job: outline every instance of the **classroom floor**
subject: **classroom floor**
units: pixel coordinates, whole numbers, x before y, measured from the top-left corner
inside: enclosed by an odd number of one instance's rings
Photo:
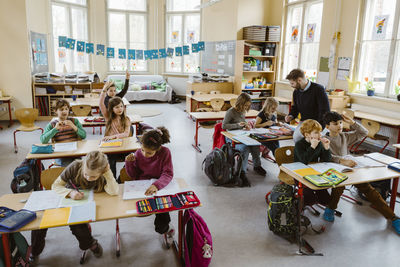
[[[342,218],[336,217],[335,223],[327,223],[320,218],[308,216],[316,226],[326,225],[326,231],[319,235],[309,232],[305,239],[319,252],[323,253],[324,257],[312,256],[296,256],[297,247],[274,235],[267,228],[265,195],[278,182],[277,175],[279,171],[277,165],[262,159],[262,165],[267,171],[267,177],[261,177],[255,174],[250,166],[248,176],[252,184],[251,188],[233,188],[213,187],[201,168],[203,160],[212,147],[212,129],[199,128],[199,140],[204,153],[199,153],[192,148],[194,129],[194,124],[184,111],[185,103],[171,105],[163,104],[145,103],[136,105],[142,108],[150,107],[162,110],[162,114],[155,117],[145,117],[144,121],[153,126],[165,126],[170,130],[172,143],[168,145],[172,153],[175,177],[183,177],[199,197],[203,205],[195,210],[206,220],[213,237],[214,253],[211,266],[369,266],[399,266],[398,253],[400,245],[400,237],[395,234],[390,224],[365,202],[363,206],[358,206],[342,200],[338,208],[343,214]],[[85,266],[179,266],[172,250],[162,249],[158,234],[154,231],[153,216],[141,218],[132,218],[120,220],[122,246],[120,259],[115,257],[115,221],[92,223],[93,236],[103,245],[104,255],[99,259],[90,254]],[[14,153],[12,132],[19,126],[17,122],[10,128],[0,129],[0,170],[4,182],[0,184],[0,194],[11,193],[10,185],[13,170],[24,158],[28,152],[32,143],[39,143],[40,131],[29,133],[22,132],[17,133],[18,154]],[[79,266],[80,251],[76,240],[67,226],[48,230],[46,246],[40,258],[39,266]],[[91,128],[87,128],[87,139],[100,139],[98,131],[93,136]],[[174,225],[177,226],[177,212],[171,214]],[[30,243],[30,232],[24,232],[25,237]],[[47,122],[40,121],[36,123],[44,128]],[[284,141],[281,145],[293,145],[292,141]],[[400,216],[400,204],[397,204],[396,211]]]

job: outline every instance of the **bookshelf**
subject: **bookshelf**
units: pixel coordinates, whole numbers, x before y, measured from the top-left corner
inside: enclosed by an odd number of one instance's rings
[[[88,93],[96,92],[103,87],[104,83],[42,83],[32,82],[33,107],[39,109],[39,119],[47,120],[57,115],[53,107],[58,98],[70,98],[75,94],[78,98],[83,97]]]

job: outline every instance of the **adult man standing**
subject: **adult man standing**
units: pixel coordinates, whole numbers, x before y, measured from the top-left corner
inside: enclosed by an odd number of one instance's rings
[[[285,117],[285,121],[289,122],[298,116],[299,112],[301,115],[301,120],[300,124],[296,129],[293,136],[294,142],[298,141],[303,137],[300,132],[300,126],[303,121],[309,119],[313,119],[319,122],[324,130],[325,126],[323,116],[326,112],[330,111],[330,107],[328,98],[324,88],[322,85],[312,82],[305,78],[304,71],[300,69],[293,69],[286,77],[292,87],[294,88],[292,105],[290,113]]]

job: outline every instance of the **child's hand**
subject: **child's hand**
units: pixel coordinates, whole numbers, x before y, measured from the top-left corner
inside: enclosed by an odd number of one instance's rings
[[[83,192],[79,192],[75,190],[73,190],[69,193],[69,197],[72,199],[77,200],[83,199],[84,195],[84,193]]]
[[[285,115],[285,121],[288,123],[295,118],[291,115],[287,115],[286,117]]]
[[[155,185],[151,185],[146,191],[145,194],[146,196],[153,195],[158,191],[157,187]]]
[[[133,153],[129,154],[129,155],[125,157],[125,161],[135,161],[135,159],[136,159],[134,154]]]
[[[130,78],[130,72],[129,74],[128,70],[126,70],[126,79],[129,80]]]
[[[339,161],[340,164],[350,167],[354,167],[358,164],[354,161],[349,159],[342,159],[342,157]]]
[[[64,122],[57,122],[54,128],[55,128],[60,131],[62,128],[63,130],[64,124]]]
[[[266,124],[266,126],[271,126],[275,123],[272,121],[267,121]]]
[[[246,124],[246,122],[239,122],[239,126],[244,127]]]
[[[329,139],[328,139],[324,137],[323,136],[320,140],[322,143],[323,147],[327,150],[329,150],[330,146],[330,143]]]
[[[276,122],[275,125],[278,126],[282,126],[284,125],[280,122]]]
[[[116,136],[105,136],[104,138],[103,136],[103,141],[106,141],[116,139]]]
[[[314,150],[318,145],[320,141],[319,139],[315,138],[311,138],[310,140],[311,146]]]
[[[107,92],[108,88],[110,87],[113,82],[112,81],[108,81],[104,84],[103,88],[103,92]]]
[[[64,120],[64,125],[67,126],[71,127],[75,132],[78,130],[78,129],[72,121],[68,120],[66,120],[65,122]]]
[[[355,122],[353,119],[344,114],[340,115],[342,116],[344,122],[349,123],[347,124],[353,125]]]

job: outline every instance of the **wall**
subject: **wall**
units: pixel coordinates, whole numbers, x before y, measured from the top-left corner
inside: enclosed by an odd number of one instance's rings
[[[20,0],[14,1],[0,0],[0,36],[2,36],[0,43],[0,87],[4,93],[13,96],[12,107],[17,108],[28,107],[32,107],[31,81],[30,70],[30,56],[27,26],[26,8],[25,1]],[[8,112],[0,112],[0,119],[8,119]]]

